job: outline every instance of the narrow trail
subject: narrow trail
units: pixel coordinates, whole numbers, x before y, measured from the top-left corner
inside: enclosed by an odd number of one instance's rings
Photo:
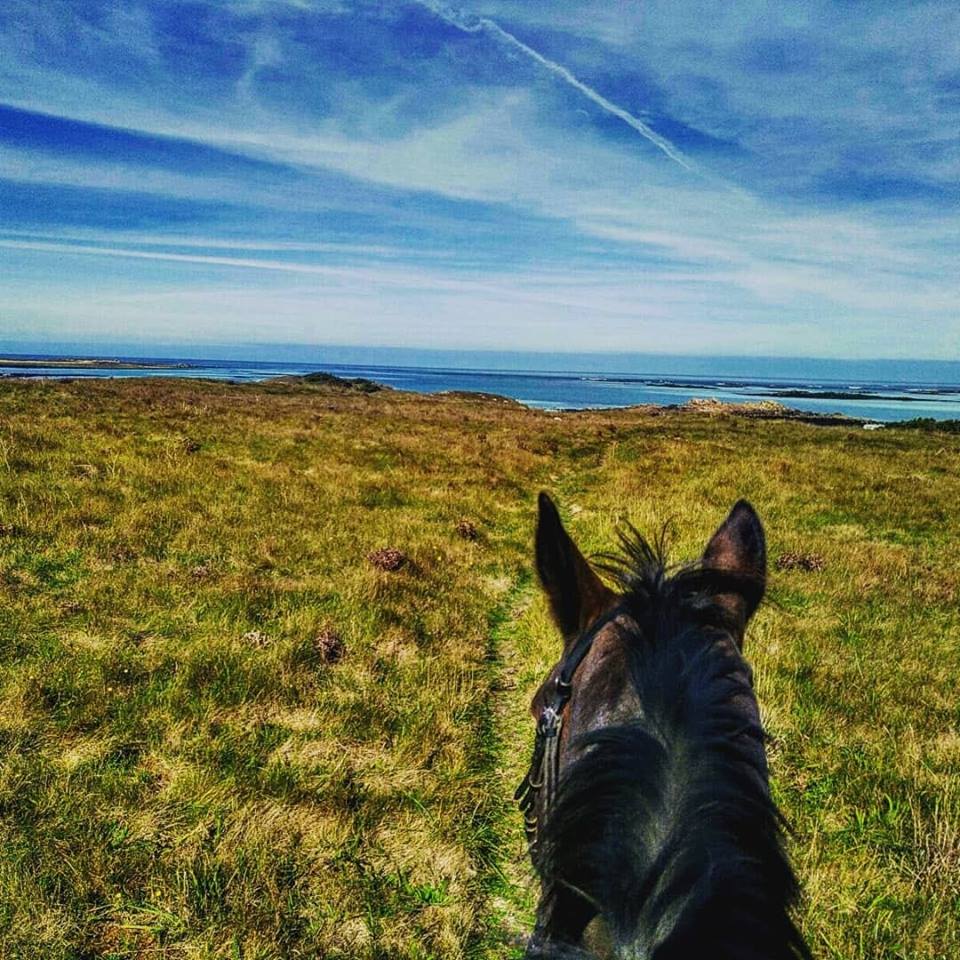
[[[489,616],[482,704],[473,733],[484,780],[485,807],[477,813],[485,832],[475,860],[479,874],[475,929],[466,956],[494,960],[521,959],[533,925],[539,886],[529,860],[521,816],[512,798],[516,787],[527,770],[536,727],[529,713],[530,698],[550,667],[554,650],[545,647],[544,638],[555,634],[547,612],[534,606],[539,590],[533,570],[532,542],[535,513],[529,515],[530,554],[523,557],[520,572],[512,574],[512,582]],[[604,439],[576,459],[576,464],[541,484],[565,504],[575,506],[596,485],[616,442]]]
[[[521,820],[511,798],[528,748],[518,702],[523,693],[515,679],[522,666],[515,642],[519,624],[534,596],[532,572],[525,570],[515,577],[499,604],[491,612],[484,659],[484,679],[481,698],[473,729],[477,776],[484,781],[484,801],[474,813],[474,862],[477,872],[476,920],[465,955],[476,960],[521,956],[530,927],[532,876],[526,859]]]
[[[528,857],[521,816],[513,800],[514,790],[527,770],[536,728],[529,712],[529,700],[551,664],[554,649],[545,647],[544,638],[555,634],[546,612],[534,607],[539,590],[533,570],[533,527],[537,516],[532,509],[529,515],[529,553],[521,557],[521,567],[508,572],[511,582],[489,615],[480,702],[471,732],[477,760],[476,775],[481,782],[484,800],[475,813],[474,863],[477,871],[474,927],[465,956],[484,960],[521,958],[533,924],[539,886]],[[600,481],[600,476],[623,435],[594,442],[575,459],[573,465],[537,485],[554,493],[561,503],[579,512],[578,504]]]

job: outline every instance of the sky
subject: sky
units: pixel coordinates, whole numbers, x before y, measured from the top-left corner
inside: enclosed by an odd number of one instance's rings
[[[960,6],[953,2],[690,0],[465,0],[461,7],[430,0],[5,0],[0,7],[0,341],[16,344],[90,343],[403,346],[457,349],[960,359]]]

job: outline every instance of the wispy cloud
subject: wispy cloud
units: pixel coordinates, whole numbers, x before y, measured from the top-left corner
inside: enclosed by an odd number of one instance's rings
[[[134,246],[188,248],[200,250],[227,250],[325,254],[350,254],[365,258],[403,259],[409,256],[411,252],[400,247],[348,243],[271,240],[233,239],[220,236],[193,236],[162,233],[140,233],[124,231],[93,229],[47,231],[4,229],[0,226],[0,241],[6,242],[13,248],[12,241],[45,241],[55,245],[73,242],[94,242],[105,244],[119,240]],[[451,257],[449,251],[437,250],[429,252],[433,259],[443,260]],[[426,251],[417,251],[417,257],[429,256]]]
[[[647,124],[623,108],[612,102],[597,91],[576,77],[568,68],[545,56],[487,17],[472,18],[432,0],[419,0],[423,5],[448,23],[467,33],[484,31],[513,48],[543,67],[606,112],[622,121],[648,141],[669,158],[687,170],[694,170],[693,164],[668,140],[660,135]]]

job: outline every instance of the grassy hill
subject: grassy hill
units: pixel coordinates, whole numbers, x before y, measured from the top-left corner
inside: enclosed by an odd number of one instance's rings
[[[675,560],[692,558],[737,496],[751,498],[766,523],[772,558],[785,557],[747,639],[767,727],[776,795],[797,834],[792,851],[808,895],[803,923],[818,957],[936,959],[960,955],[960,517],[960,436],[939,432],[832,428],[704,413],[643,411],[547,414],[484,398],[430,397],[298,382],[242,386],[178,380],[0,383],[0,958],[506,957],[517,954],[535,892],[510,796],[526,765],[532,732],[526,702],[559,650],[530,569],[536,491],[553,490],[586,550],[605,550],[624,519],[653,534],[669,521]]]

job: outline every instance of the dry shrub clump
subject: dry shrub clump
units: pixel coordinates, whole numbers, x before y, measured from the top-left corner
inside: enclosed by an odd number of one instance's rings
[[[785,552],[779,555],[775,560],[776,569],[783,571],[790,570],[798,570],[806,572],[819,572],[825,569],[826,563],[823,555],[812,553]]]
[[[383,547],[370,552],[367,557],[368,561],[377,569],[388,572],[395,572],[401,569],[409,563],[409,558],[405,553],[395,547]]]
[[[324,628],[316,637],[314,642],[321,661],[327,664],[335,664],[341,661],[346,653],[346,647],[340,635],[334,630],[330,628]]]
[[[456,531],[460,538],[469,541],[476,541],[479,537],[479,531],[475,523],[467,519],[461,519],[456,525]]]

